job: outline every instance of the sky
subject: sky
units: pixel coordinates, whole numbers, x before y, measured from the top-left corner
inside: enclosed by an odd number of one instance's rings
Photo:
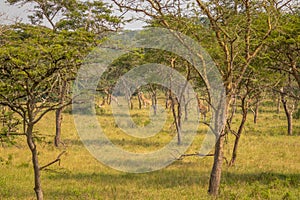
[[[27,15],[28,15],[30,8],[28,5],[23,7],[17,6],[12,6],[5,3],[5,0],[0,0],[0,13],[5,13],[6,15],[6,17],[1,17],[0,20],[1,23],[9,23],[13,21],[14,21],[14,19],[18,18],[18,20],[22,20],[24,22],[28,21]],[[142,22],[138,22],[136,21],[125,25],[125,29],[140,29],[142,28],[144,24]],[[134,15],[134,13],[127,13],[125,16],[128,18]],[[106,2],[111,2],[108,0],[103,0]],[[116,15],[120,14],[116,12]]]

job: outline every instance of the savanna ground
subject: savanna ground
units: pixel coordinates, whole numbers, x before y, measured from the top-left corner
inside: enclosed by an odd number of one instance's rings
[[[36,130],[42,137],[38,147],[39,151],[40,165],[44,165],[55,159],[63,150],[68,151],[61,158],[61,165],[55,164],[42,171],[42,183],[45,199],[157,199],[212,199],[207,194],[209,176],[213,161],[213,157],[188,157],[177,161],[162,170],[148,173],[134,174],[116,171],[102,164],[91,155],[81,142],[77,134],[72,115],[66,111],[64,115],[63,128],[63,139],[65,146],[56,149],[53,144],[53,135],[55,131],[54,113],[49,113],[38,125]],[[294,136],[286,136],[286,121],[283,111],[277,115],[275,111],[275,104],[270,101],[265,101],[260,108],[259,118],[256,126],[252,121],[254,116],[250,113],[241,141],[237,160],[235,166],[229,167],[224,163],[219,199],[300,199],[300,120],[294,119]],[[33,172],[30,153],[23,138],[16,138],[16,145],[3,145],[0,149],[0,199],[35,199],[33,188]],[[153,137],[145,139],[138,139],[130,137],[117,128],[112,117],[110,108],[107,104],[105,108],[97,109],[98,116],[105,133],[116,145],[129,150],[140,152],[149,151],[161,148],[175,136],[175,127],[171,125],[171,118],[160,133]],[[142,126],[149,123],[148,113],[149,109],[138,110],[135,103],[135,109],[130,112],[135,122]],[[193,143],[187,152],[193,153],[199,150],[204,135],[207,129],[205,125],[201,124],[197,135]],[[231,148],[235,137],[228,135],[225,153],[226,158],[230,160]]]

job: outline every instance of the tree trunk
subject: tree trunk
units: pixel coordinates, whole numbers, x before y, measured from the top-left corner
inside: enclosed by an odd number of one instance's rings
[[[60,147],[59,146],[61,142],[61,126],[63,117],[62,115],[63,111],[63,107],[65,100],[65,95],[67,88],[67,81],[63,80],[62,81],[62,85],[60,87],[60,97],[59,102],[60,106],[56,111],[56,132],[55,136],[54,143],[56,147]]]
[[[165,105],[165,109],[168,109],[169,102],[168,104],[170,95],[166,94]],[[171,106],[171,105],[170,104],[170,106]]]
[[[259,107],[259,101],[257,101],[255,106],[254,119],[254,124],[258,123],[257,122]]]
[[[247,119],[248,110],[248,106],[246,102],[246,98],[243,98],[242,101],[242,120],[239,127],[238,131],[235,137],[235,141],[233,150],[231,160],[229,164],[231,166],[233,166],[235,163],[237,156],[238,147],[241,135],[243,131],[244,126]]]
[[[107,95],[107,104],[110,105],[111,103],[111,94],[109,92]]]
[[[236,103],[238,102],[236,102],[237,98],[236,95],[234,95],[233,100],[232,107],[232,111],[231,116],[234,116],[236,112],[237,107]],[[231,124],[231,121],[230,122]]]
[[[287,118],[288,128],[288,135],[292,135],[293,134],[292,119],[293,115],[292,117],[293,113],[293,108],[291,109],[288,108],[287,100],[285,99],[285,95],[283,94],[281,94],[281,99],[285,113]]]
[[[176,114],[175,104],[175,100],[174,97],[171,97],[172,102],[171,104],[172,112],[173,116],[176,129],[178,142],[177,142],[179,146],[181,143],[181,113],[180,104],[178,101],[178,108],[177,106],[178,110],[177,111],[178,113]]]
[[[132,100],[132,98],[130,96],[129,99],[130,109],[133,110],[134,106]]]
[[[60,142],[61,138],[61,132],[62,116],[62,108],[60,108],[56,110],[56,134],[54,139],[54,143],[56,147],[59,147]]]
[[[140,110],[142,107],[142,102],[139,90],[138,92],[138,96],[139,108]]]
[[[280,95],[277,99],[277,108],[276,111],[278,115],[280,112],[280,108],[281,100]]]
[[[288,135],[292,135],[293,133],[292,118],[292,114],[290,114],[287,116],[288,124]]]
[[[180,137],[181,135],[181,126],[182,128],[181,124],[182,114],[181,106],[181,102],[178,101],[177,108],[177,119],[178,123],[177,121],[178,125],[178,126],[180,130]]]
[[[155,90],[152,94],[152,99],[151,97],[152,101],[152,105],[154,113],[154,115],[157,115],[157,98]]]
[[[153,85],[150,85],[151,95],[152,108],[153,108],[154,115],[157,115],[157,98],[156,89],[157,88],[153,87]]]
[[[34,171],[34,181],[35,185],[34,190],[36,194],[37,200],[43,200],[43,194],[41,184],[40,176],[40,172],[38,160],[38,154],[35,143],[34,144],[33,133],[33,124],[31,124],[29,123],[26,131],[27,143],[31,152],[32,156],[32,160]]]
[[[233,166],[235,163],[237,155],[238,147],[240,136],[241,135],[239,135],[235,137],[235,141],[233,150],[231,159],[229,165],[229,166]]]
[[[186,98],[184,94],[183,96],[184,110],[185,116],[184,114],[185,118],[184,116],[184,121],[187,121],[188,119],[188,105],[190,103],[186,101]]]
[[[222,102],[219,102],[219,106],[215,109],[215,112],[213,112],[213,118],[215,119],[214,132],[216,139],[215,149],[214,154],[214,161],[210,176],[208,193],[213,196],[217,196],[219,192],[219,189],[221,180],[221,176],[223,160],[223,148],[225,137],[227,133],[226,127],[225,125],[227,120],[229,108],[231,101],[230,97],[225,98],[227,99],[223,99],[219,101],[225,101],[226,106],[225,110],[222,110],[221,107],[219,108],[222,104]],[[222,128],[220,126],[221,124]]]
[[[221,176],[223,160],[223,151],[224,137],[223,130],[219,137],[215,146],[214,161],[214,162],[211,173],[210,178],[209,184],[209,188],[208,192],[210,195],[217,196],[219,192],[219,188],[221,180]]]

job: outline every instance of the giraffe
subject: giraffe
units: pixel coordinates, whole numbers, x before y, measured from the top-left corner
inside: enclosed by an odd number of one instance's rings
[[[203,104],[202,103],[200,99],[199,98],[198,94],[196,94],[196,98],[198,103],[198,111],[199,121],[200,119],[201,113],[203,116],[204,121],[206,121],[206,115],[208,111],[208,107],[207,107]]]
[[[145,108],[148,104],[150,106],[152,104],[151,100],[147,99],[144,95],[143,92],[139,92],[138,96],[139,94],[140,98],[141,99],[144,106]]]
[[[118,104],[116,105],[120,105],[119,104],[117,97],[116,97],[113,95],[109,93],[107,89],[105,89],[104,92],[107,96],[107,103],[110,104],[112,100],[113,101]]]

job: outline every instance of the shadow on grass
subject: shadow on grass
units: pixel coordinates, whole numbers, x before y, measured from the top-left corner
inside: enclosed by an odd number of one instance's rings
[[[281,185],[285,187],[288,187],[299,188],[300,184],[300,174],[288,174],[272,172],[251,173],[239,174],[238,173],[224,172],[222,181],[223,179],[224,184],[234,185],[239,183],[243,183],[248,184],[257,183],[265,185],[270,185],[274,184]]]
[[[206,188],[209,180],[209,172],[200,172],[195,170],[177,169],[165,169],[159,171],[141,174],[122,173],[112,174],[102,172],[84,173],[62,173],[48,174],[49,179],[57,181],[70,180],[78,182],[87,181],[91,183],[102,185],[123,185],[125,184],[157,189],[158,188],[171,188],[184,187],[197,186]],[[241,174],[224,172],[222,179],[222,184],[225,184],[229,186],[235,186],[242,183],[251,185],[256,184],[270,186],[286,187],[291,188],[299,188],[300,184],[300,174],[287,174],[266,172],[258,173],[251,173]]]
[[[208,183],[209,174],[205,172],[201,172],[192,170],[172,170],[168,169],[154,172],[144,173],[142,174],[124,173],[121,172],[116,174],[112,174],[100,172],[88,173],[56,173],[48,174],[47,176],[50,180],[61,181],[71,180],[69,181],[83,182],[87,181],[90,183],[101,185],[134,185],[142,187],[153,188],[153,189],[162,188],[188,187],[194,185],[206,187]]]

